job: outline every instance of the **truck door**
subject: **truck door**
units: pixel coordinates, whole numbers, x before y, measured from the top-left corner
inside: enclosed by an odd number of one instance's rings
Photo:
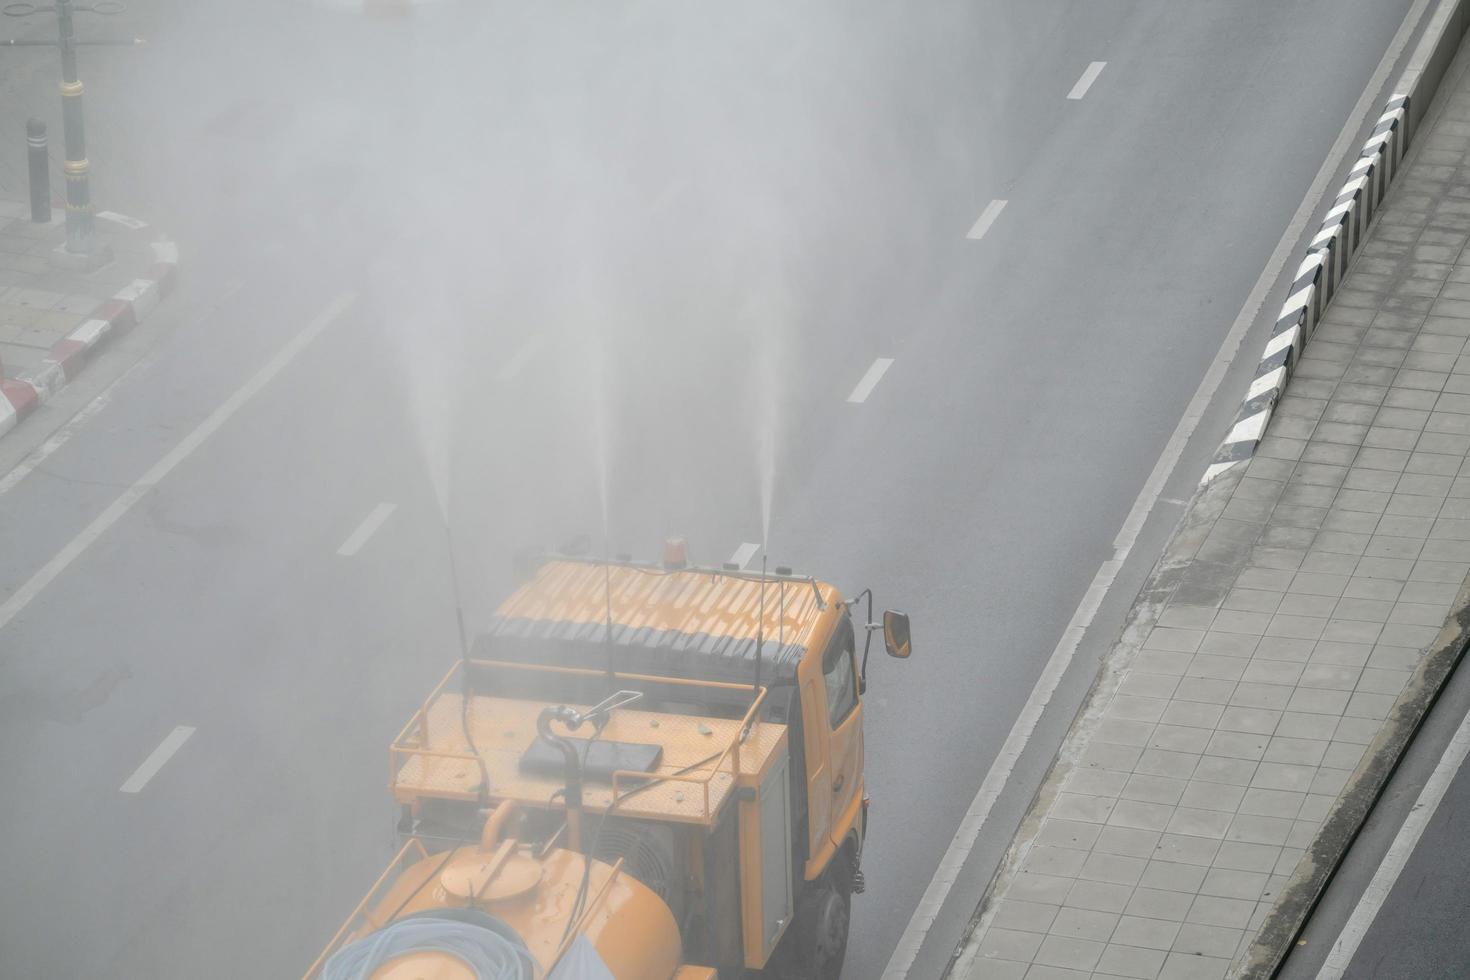
[[[832,785],[829,751],[829,730],[823,679],[814,671],[803,684],[802,700],[804,744],[807,770],[808,856],[816,856],[826,845],[830,832]]]
[[[828,761],[830,772],[830,805],[829,832],[832,842],[840,848],[856,813],[854,803],[861,791],[861,778],[863,770],[862,711],[857,689],[854,632],[850,619],[844,615],[823,657],[822,669],[828,713],[830,754]]]

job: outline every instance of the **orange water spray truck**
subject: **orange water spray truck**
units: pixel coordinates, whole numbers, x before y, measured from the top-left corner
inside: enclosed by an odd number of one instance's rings
[[[881,631],[889,655],[906,659],[912,650],[907,616],[891,611],[873,623],[871,591],[846,602],[832,586],[781,567],[772,574],[689,565],[679,544],[658,564],[553,556],[541,557],[395,739],[389,751],[389,787],[401,807],[402,849],[306,974],[307,980],[592,980],[707,980],[747,975],[837,980],[846,948],[851,895],[863,891],[861,865],[869,813],[863,767],[862,701],[870,636]]]

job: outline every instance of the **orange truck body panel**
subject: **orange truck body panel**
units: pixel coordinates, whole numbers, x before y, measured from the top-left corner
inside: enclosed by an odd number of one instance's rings
[[[765,582],[747,573],[560,560],[547,562],[497,610],[496,619],[508,625],[491,659],[477,653],[454,666],[390,747],[390,787],[398,802],[417,815],[421,806],[495,807],[482,843],[433,853],[413,837],[306,975],[311,980],[334,951],[404,916],[436,908],[478,908],[499,919],[521,936],[544,978],[578,934],[587,939],[617,980],[716,980],[715,968],[683,963],[683,943],[674,914],[656,892],[616,865],[579,854],[580,815],[543,845],[499,837],[515,811],[547,815],[566,807],[556,799],[564,779],[522,769],[521,761],[537,738],[537,719],[545,708],[560,704],[585,712],[585,705],[473,689],[473,670],[531,679],[541,688],[584,689],[590,680],[679,692],[659,704],[676,704],[674,710],[640,710],[637,702],[612,709],[594,736],[605,741],[659,746],[663,753],[652,771],[614,772],[609,782],[584,783],[581,811],[680,827],[696,841],[721,826],[733,806],[738,821],[739,863],[739,936],[746,968],[761,968],[790,919],[778,921],[780,895],[762,907],[764,835],[778,832],[761,824],[767,789],[783,786],[774,767],[805,757],[806,771],[792,777],[805,787],[808,830],[805,864],[793,872],[808,883],[820,877],[843,846],[861,847],[864,782],[861,697],[836,721],[829,717],[823,663],[839,637],[856,669],[847,609],[832,586],[795,577]],[[623,649],[641,650],[642,636],[655,654],[668,648],[659,638],[674,637],[696,659],[713,647],[730,655],[720,669],[750,669],[769,645],[784,657],[785,684],[794,685],[803,723],[800,745],[790,747],[787,724],[759,720],[770,691],[766,685],[702,679],[616,663]],[[619,632],[621,647],[608,642],[605,668],[516,660],[521,635],[582,643],[612,622]],[[462,979],[463,963],[442,954],[415,953],[395,959],[372,974],[375,980]],[[585,905],[571,930],[567,926],[589,863]],[[593,737],[592,725],[573,731],[560,726],[554,734],[571,741]],[[723,705],[720,711],[684,710],[704,694]],[[690,878],[703,890],[704,869],[695,867]]]

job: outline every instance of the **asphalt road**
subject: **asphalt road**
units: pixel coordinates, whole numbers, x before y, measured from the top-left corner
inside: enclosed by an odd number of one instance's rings
[[[846,975],[876,978],[1097,567],[1409,3],[1235,5],[1138,2],[693,8],[589,5],[579,16],[434,5],[405,20],[360,20],[281,3],[216,8],[148,0],[127,15],[148,48],[86,52],[101,199],[174,231],[187,283],[167,314],[178,326],[29,472],[0,491],[0,597],[39,591],[0,626],[0,952],[4,976],[289,976],[302,971],[391,855],[393,811],[384,788],[386,744],[457,652],[440,500],[447,499],[468,619],[482,622],[508,587],[511,549],[588,532],[614,549],[652,555],[667,532],[688,535],[696,560],[716,562],[763,536],[762,484],[770,490],[769,555],[914,616],[916,658],[873,667],[866,743],[874,817]],[[994,812],[911,975],[937,977],[1137,588],[1243,389],[1257,340],[1205,419]],[[178,725],[195,731],[137,794],[118,789]],[[338,549],[385,502],[395,509],[353,556]],[[893,362],[862,402],[848,400],[879,357]],[[1107,62],[1080,98],[1067,98],[1092,62]],[[1008,202],[979,238],[977,220],[995,200]]]

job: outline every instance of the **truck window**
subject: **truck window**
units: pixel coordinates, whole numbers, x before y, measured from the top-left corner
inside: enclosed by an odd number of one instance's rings
[[[854,632],[850,621],[845,616],[823,657],[823,672],[831,727],[836,728],[856,706],[857,700],[855,670],[853,665],[854,647]]]

